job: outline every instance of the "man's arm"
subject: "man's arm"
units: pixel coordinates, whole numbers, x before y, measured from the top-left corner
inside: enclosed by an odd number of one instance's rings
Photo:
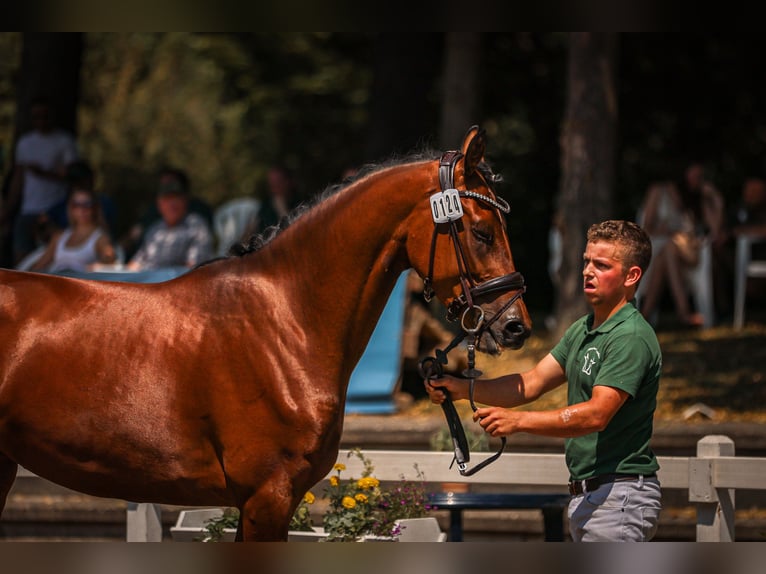
[[[549,352],[533,369],[522,373],[516,373],[503,376],[493,379],[481,379],[476,381],[474,391],[474,400],[479,403],[506,407],[513,407],[532,402],[544,394],[566,382],[566,376],[563,368]],[[445,400],[445,395],[438,387],[445,387],[453,400],[468,399],[468,381],[450,376],[445,377],[426,382],[426,389],[432,401],[438,405]]]
[[[614,415],[630,396],[626,391],[603,385],[598,385],[593,388],[592,398],[587,401],[550,411],[514,411],[498,407],[479,408],[474,414],[474,420],[478,420],[486,432],[495,437],[505,436],[518,432],[566,438],[576,437],[604,430]]]

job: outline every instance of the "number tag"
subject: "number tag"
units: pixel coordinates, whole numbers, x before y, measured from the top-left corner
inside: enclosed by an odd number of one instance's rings
[[[441,192],[437,192],[430,197],[433,219],[435,223],[444,223],[460,219],[463,215],[461,200],[457,189],[448,189]]]

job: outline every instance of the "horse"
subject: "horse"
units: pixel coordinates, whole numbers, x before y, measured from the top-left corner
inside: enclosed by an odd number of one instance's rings
[[[0,269],[0,513],[20,465],[46,479],[89,495],[172,505],[237,507],[240,512],[237,541],[285,540],[291,515],[305,493],[327,474],[338,456],[347,384],[399,275],[410,267],[423,277],[427,292],[458,313],[496,315],[479,334],[478,350],[490,353],[521,347],[532,329],[510,248],[504,215],[508,205],[493,192],[494,175],[485,160],[486,134],[475,126],[468,131],[460,149],[437,156],[411,156],[375,169],[326,194],[277,232],[241,248],[238,253],[207,262],[174,279],[152,284],[97,281]]]

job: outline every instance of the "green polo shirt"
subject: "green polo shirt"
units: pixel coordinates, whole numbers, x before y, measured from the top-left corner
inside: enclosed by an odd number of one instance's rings
[[[589,401],[594,385],[604,385],[624,390],[630,396],[603,431],[565,440],[566,461],[572,479],[578,480],[609,473],[650,474],[660,468],[649,444],[653,428],[653,421],[662,363],[661,351],[655,332],[631,302],[625,305],[599,327],[592,330],[593,313],[582,317],[569,328],[551,353],[565,370],[568,382],[568,405]]]

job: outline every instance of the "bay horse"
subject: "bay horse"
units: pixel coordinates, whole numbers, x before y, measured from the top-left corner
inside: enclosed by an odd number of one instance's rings
[[[460,150],[434,158],[410,158],[368,173],[324,197],[264,243],[203,265],[164,283],[140,284],[94,281],[0,269],[0,499],[4,505],[19,465],[53,482],[89,495],[183,506],[223,506],[240,508],[237,540],[286,540],[290,517],[304,493],[328,473],[338,454],[347,384],[400,273],[413,267],[444,305],[456,310],[471,309],[496,316],[480,336],[479,349],[493,353],[522,345],[531,328],[502,215],[508,205],[492,189],[493,174],[484,159],[485,133],[474,126],[467,134]]]

